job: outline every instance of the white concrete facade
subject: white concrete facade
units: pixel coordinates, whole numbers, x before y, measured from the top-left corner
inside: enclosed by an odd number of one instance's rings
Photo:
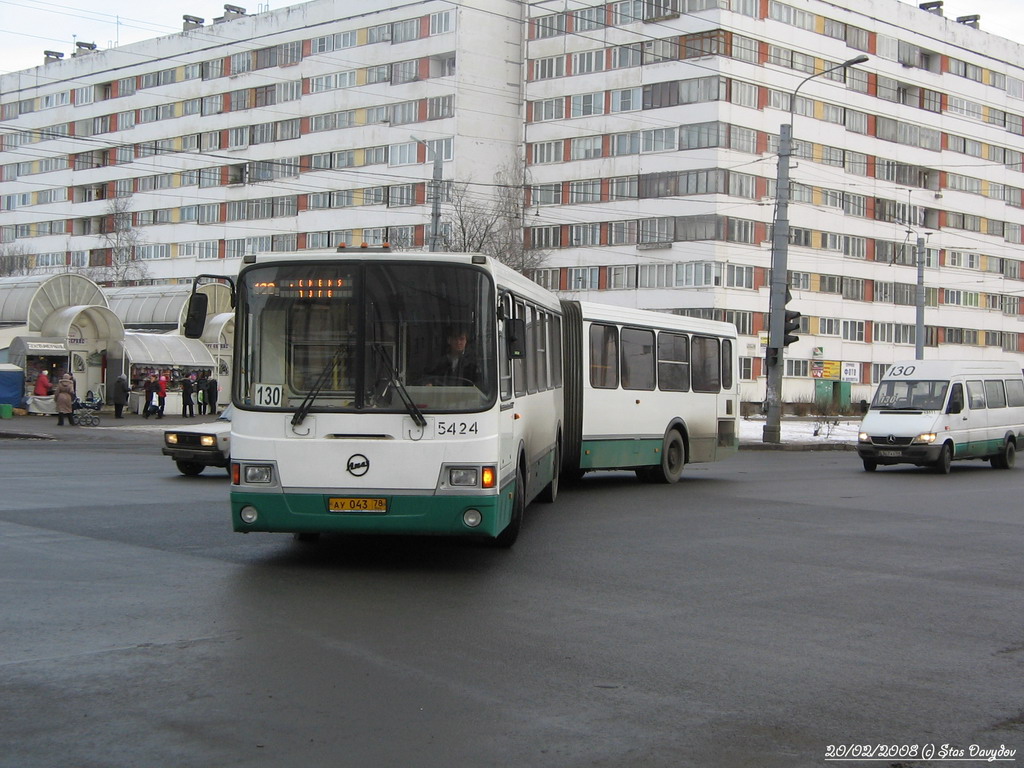
[[[431,156],[418,138],[445,153],[444,179],[469,183],[468,194],[487,197],[497,171],[525,156],[529,178],[524,236],[549,254],[537,281],[577,298],[728,319],[740,327],[744,400],[764,397],[760,342],[767,325],[769,246],[779,124],[789,121],[790,95],[807,76],[865,52],[871,59],[851,72],[804,82],[794,108],[793,198],[790,204],[792,304],[805,318],[800,340],[787,349],[785,400],[810,400],[838,369],[854,401],[865,398],[886,363],[913,356],[916,238],[927,239],[926,358],[1024,358],[1022,226],[1024,222],[1024,47],[897,0],[674,0],[607,2],[424,2],[395,6],[382,0],[316,0],[302,5],[210,24],[156,40],[93,53],[0,77],[0,254],[29,256],[33,272],[81,270],[103,281],[174,282],[202,273],[235,274],[242,253],[259,249],[295,250],[366,241],[423,247],[429,237]],[[114,222],[129,217],[133,236],[118,235]],[[116,254],[128,252],[141,269],[117,265]]]

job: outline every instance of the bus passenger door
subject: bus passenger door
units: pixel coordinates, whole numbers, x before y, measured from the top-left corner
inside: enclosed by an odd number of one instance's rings
[[[498,345],[499,407],[500,461],[499,478],[503,479],[511,477],[515,470],[516,437],[515,426],[515,414],[512,378],[512,362],[509,345],[509,331],[512,325],[510,321],[513,316],[513,303],[510,295],[506,293],[501,296],[501,313],[498,325]]]

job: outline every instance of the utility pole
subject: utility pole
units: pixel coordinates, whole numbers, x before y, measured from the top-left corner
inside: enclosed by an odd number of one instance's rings
[[[916,305],[915,350],[915,359],[924,360],[924,349],[925,331],[924,318],[925,296],[924,274],[925,262],[925,237],[918,235],[916,242],[916,260],[917,272]]]
[[[793,126],[795,105],[798,92],[803,85],[813,79],[837,70],[864,63],[869,56],[861,55],[804,78],[793,91],[790,102],[789,121],[780,127],[779,150],[776,190],[776,205],[772,239],[769,317],[769,336],[766,352],[767,374],[767,389],[766,393],[767,413],[762,439],[765,443],[779,443],[781,439],[782,383],[784,366],[783,355],[786,333],[786,305],[787,301],[789,228],[788,207],[790,196],[790,160],[793,150]]]
[[[440,152],[436,151],[429,143],[412,135],[413,140],[422,145],[432,157],[433,163],[433,171],[430,189],[432,202],[431,213],[431,234],[428,247],[430,252],[440,252],[440,226],[441,222],[440,207],[441,199],[443,158]]]

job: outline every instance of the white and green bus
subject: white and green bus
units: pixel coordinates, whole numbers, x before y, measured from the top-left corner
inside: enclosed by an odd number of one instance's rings
[[[237,279],[231,447],[231,500],[233,528],[241,532],[290,532],[303,539],[327,533],[471,535],[508,547],[517,539],[525,507],[536,498],[555,501],[562,472],[578,476],[595,469],[633,469],[644,479],[676,482],[685,462],[719,459],[736,447],[735,329],[730,325],[640,311],[565,302],[522,275],[483,255],[402,253],[361,247],[338,252],[268,253],[246,256]],[[194,293],[185,334],[200,335],[204,321],[203,294]]]

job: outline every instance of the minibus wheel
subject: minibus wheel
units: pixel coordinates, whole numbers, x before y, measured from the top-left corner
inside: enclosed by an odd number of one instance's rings
[[[1015,463],[1015,444],[1010,440],[1006,440],[1001,452],[991,458],[992,467],[998,469],[1010,469],[1014,467]]]
[[[947,475],[950,473],[953,454],[952,446],[946,442],[942,447],[939,456],[934,465],[935,471],[940,474]]]
[[[866,472],[874,472],[877,468],[877,462],[873,460],[869,459],[863,459],[863,467]]]

